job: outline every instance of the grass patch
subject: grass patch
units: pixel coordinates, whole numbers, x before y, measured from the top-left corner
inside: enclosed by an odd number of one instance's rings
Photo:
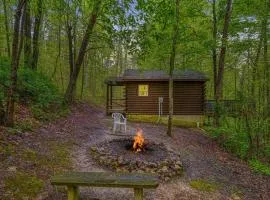
[[[160,123],[164,125],[167,125],[168,121],[168,117],[166,116],[164,116],[159,119],[158,115],[128,115],[127,117],[129,121],[139,122],[156,123]],[[176,116],[174,117],[172,122],[174,126],[185,127],[187,128],[192,127],[197,127],[197,125],[196,120],[192,121],[193,120],[188,121]]]
[[[210,182],[205,180],[199,179],[195,180],[193,180],[190,182],[190,186],[195,189],[206,192],[215,192],[220,186],[213,182]]]
[[[43,181],[36,177],[22,172],[15,172],[17,173],[12,176],[8,177],[6,177],[4,181],[6,194],[7,199],[18,199],[16,200],[25,199],[31,199],[37,196],[40,192],[44,186],[44,185]]]
[[[259,161],[259,160],[254,159],[249,161],[249,165],[254,171],[259,173],[262,174],[270,176],[270,167],[267,165]]]

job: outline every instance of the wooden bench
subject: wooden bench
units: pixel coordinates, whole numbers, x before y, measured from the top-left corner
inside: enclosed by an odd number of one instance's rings
[[[51,178],[51,185],[62,185],[68,187],[68,200],[79,200],[79,192],[78,187],[81,186],[104,187],[131,188],[135,189],[134,190],[134,194],[135,200],[143,200],[143,189],[154,189],[158,187],[159,183],[157,177],[152,175],[145,174],[121,173],[101,172],[71,172],[60,175],[57,175]]]

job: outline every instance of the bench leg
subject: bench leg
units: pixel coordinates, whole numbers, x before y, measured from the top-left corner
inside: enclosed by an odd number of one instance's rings
[[[134,199],[137,200],[143,200],[143,188],[134,188]]]
[[[78,187],[74,186],[68,186],[68,200],[79,200],[79,192]]]

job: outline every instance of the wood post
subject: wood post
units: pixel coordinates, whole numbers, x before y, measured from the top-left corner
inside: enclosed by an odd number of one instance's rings
[[[107,83],[106,92],[106,114],[109,115],[109,86]]]
[[[68,186],[68,200],[79,200],[79,191],[77,186]]]
[[[134,200],[143,200],[143,188],[134,188]]]

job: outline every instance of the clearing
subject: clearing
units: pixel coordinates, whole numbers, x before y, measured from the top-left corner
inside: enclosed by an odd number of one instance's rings
[[[72,108],[72,112],[68,117],[60,119],[31,132],[5,136],[0,129],[0,134],[3,144],[8,140],[13,142],[6,153],[10,156],[3,157],[0,153],[1,164],[0,165],[0,181],[0,199],[19,199],[28,194],[20,188],[15,190],[10,187],[12,183],[19,184],[27,184],[22,174],[32,174],[43,182],[44,189],[35,191],[28,191],[30,195],[39,194],[32,199],[40,199],[56,200],[65,199],[66,192],[61,188],[55,188],[50,185],[49,178],[54,174],[60,171],[66,170],[87,171],[107,171],[108,169],[100,167],[91,157],[89,152],[89,148],[96,143],[114,138],[118,138],[121,136],[110,135],[112,131],[112,119],[109,117],[105,117],[105,113],[102,109],[84,104],[78,104]],[[145,199],[165,200],[200,199],[253,199],[267,199],[270,195],[270,177],[254,173],[249,168],[245,162],[238,159],[221,149],[216,142],[204,135],[202,131],[195,129],[173,128],[173,138],[166,136],[166,127],[161,125],[145,123],[134,123],[128,122],[128,134],[133,135],[137,127],[143,128],[145,138],[150,138],[157,142],[163,142],[170,149],[180,154],[184,169],[184,176],[180,178],[176,178],[166,183],[161,183],[159,187],[155,190],[145,190]],[[81,188],[81,199],[98,199],[102,200],[109,199],[115,200],[124,199],[133,199],[133,190],[129,189],[87,188]],[[37,179],[34,186],[31,182],[31,187],[40,189],[42,185]]]

